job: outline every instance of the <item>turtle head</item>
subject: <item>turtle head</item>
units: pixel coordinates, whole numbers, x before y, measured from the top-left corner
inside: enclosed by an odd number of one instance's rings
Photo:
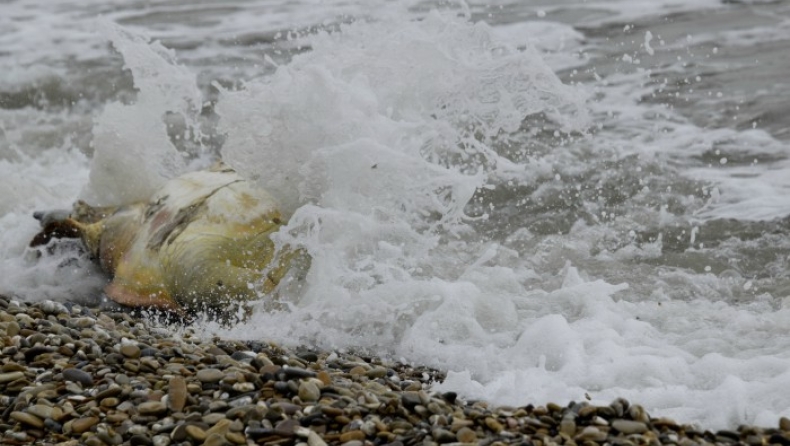
[[[92,223],[83,223],[69,216],[53,216],[52,213],[44,214],[38,212],[33,216],[42,222],[42,230],[30,241],[30,246],[33,247],[44,245],[54,238],[81,238],[86,248],[91,255],[95,257],[99,255],[103,227],[102,222]]]
[[[41,230],[33,238],[29,244],[30,247],[36,247],[48,244],[54,238],[80,238],[81,235],[79,227],[73,224],[69,211],[63,210],[55,210],[53,211],[44,212],[38,211],[33,214],[34,218],[40,222]]]
[[[31,248],[45,245],[53,239],[66,238],[77,238],[81,239],[86,250],[101,266],[106,271],[113,275],[118,261],[129,249],[140,227],[143,218],[144,208],[142,204],[136,204],[118,207],[92,207],[79,200],[72,211],[61,210],[46,212],[36,212],[33,217],[40,221],[42,229],[30,242]]]

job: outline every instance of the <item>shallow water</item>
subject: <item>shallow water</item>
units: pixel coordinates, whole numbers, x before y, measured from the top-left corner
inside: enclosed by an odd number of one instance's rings
[[[790,416],[790,337],[786,328],[790,312],[790,87],[790,5],[783,2],[656,1],[542,2],[281,2],[258,0],[227,2],[56,2],[22,0],[0,3],[0,238],[0,292],[25,299],[97,299],[105,279],[85,260],[58,253],[38,259],[24,247],[36,230],[33,209],[68,207],[77,197],[104,204],[145,198],[167,179],[219,157],[278,196],[291,220],[276,240],[305,247],[314,259],[305,279],[282,287],[279,310],[263,304],[251,320],[229,329],[206,323],[207,332],[238,338],[263,338],[335,349],[361,349],[450,370],[441,388],[510,405],[590,399],[604,404],[619,396],[642,403],[650,413],[715,428],[748,423],[775,425],[779,416]]]

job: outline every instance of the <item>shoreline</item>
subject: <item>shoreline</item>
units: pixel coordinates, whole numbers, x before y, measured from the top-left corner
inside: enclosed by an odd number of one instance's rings
[[[519,407],[494,407],[483,401],[464,401],[453,392],[439,393],[431,391],[431,383],[444,379],[441,371],[346,353],[316,351],[308,347],[286,348],[267,342],[200,338],[187,327],[177,333],[125,312],[115,312],[49,301],[26,303],[0,297],[0,444],[118,445],[237,445],[257,444],[317,446],[343,444],[347,446],[437,444],[525,445],[580,444],[646,445],[673,444],[688,446],[705,444],[790,445],[790,420],[783,417],[777,427],[741,426],[734,430],[710,431],[664,418],[653,418],[636,402],[617,399],[607,406],[594,406],[582,401],[563,406],[543,401]]]

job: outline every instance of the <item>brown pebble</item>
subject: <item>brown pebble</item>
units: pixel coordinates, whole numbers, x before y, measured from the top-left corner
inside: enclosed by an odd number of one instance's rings
[[[593,426],[588,426],[583,429],[574,439],[578,442],[579,441],[584,441],[601,442],[606,440],[608,435],[604,432]]]
[[[321,396],[321,392],[316,383],[311,381],[302,381],[299,386],[298,393],[300,399],[305,402],[314,402],[318,400]]]
[[[188,436],[193,439],[200,442],[204,441],[207,437],[206,431],[198,426],[192,425],[188,425],[185,427],[185,431]]]
[[[84,441],[84,445],[87,446],[105,446],[106,444],[105,442],[101,440],[98,436],[90,436]]]
[[[229,432],[225,434],[225,438],[232,443],[240,445],[246,445],[247,441],[245,435],[241,433],[235,432]]]
[[[329,406],[323,406],[321,409],[322,413],[325,415],[332,417],[342,416],[344,413],[343,409],[335,407]]]
[[[128,358],[136,359],[140,357],[141,353],[140,349],[137,345],[131,344],[123,344],[120,348],[121,354]]]
[[[203,422],[209,425],[213,425],[217,423],[226,418],[225,414],[220,412],[215,412],[217,413],[211,413],[204,415],[201,419]]]
[[[15,411],[10,413],[10,417],[19,422],[36,428],[40,428],[44,427],[44,423],[41,419],[34,415],[23,412]]]
[[[185,379],[181,376],[175,376],[169,380],[168,387],[168,407],[174,412],[181,412],[185,406],[188,393]]]
[[[637,421],[625,420],[621,419],[618,419],[611,422],[611,426],[618,431],[626,435],[637,434],[645,433],[648,429],[647,424]]]
[[[162,402],[158,401],[149,401],[140,404],[137,408],[139,413],[142,415],[161,415],[167,412],[167,407]]]
[[[21,328],[19,324],[15,321],[9,321],[6,326],[5,331],[7,336],[11,337],[15,336],[20,333]]]
[[[27,412],[36,416],[42,419],[51,418],[55,418],[56,409],[50,406],[43,404],[36,404],[27,408]]]
[[[217,382],[224,378],[225,374],[221,370],[210,368],[206,368],[198,371],[196,375],[197,379],[202,382],[209,383]]]
[[[790,431],[790,418],[785,417],[781,417],[779,421],[779,429],[783,431]]]
[[[206,438],[203,443],[204,446],[223,446],[229,444],[224,435],[213,433],[215,434],[209,434]]]
[[[77,419],[72,422],[71,427],[72,431],[77,434],[81,434],[87,431],[99,422],[99,419],[95,417],[86,417]]]
[[[387,369],[383,367],[379,366],[377,366],[372,369],[368,371],[367,371],[366,375],[370,378],[372,379],[381,378],[385,377],[387,373]]]
[[[498,421],[492,417],[488,417],[485,419],[485,423],[487,427],[496,433],[497,433],[501,432],[504,428],[504,426]]]
[[[330,385],[332,382],[330,374],[326,371],[322,370],[317,373],[317,378],[326,386]]]
[[[206,431],[206,434],[209,436],[216,434],[223,436],[228,432],[232,423],[229,419],[223,418],[216,422],[211,428]]]
[[[4,373],[0,373],[0,383],[12,382],[13,381],[24,378],[25,377],[24,373],[19,371],[15,371],[15,372]]]
[[[345,443],[350,441],[359,440],[359,441],[364,440],[366,436],[365,433],[359,430],[354,430],[352,431],[345,432],[340,435],[339,439],[341,443]]]
[[[27,370],[28,369],[24,366],[14,362],[9,362],[5,364],[3,364],[1,368],[0,366],[0,370],[4,373],[11,372],[23,372]]]
[[[356,366],[349,370],[349,374],[353,376],[360,375],[364,375],[367,373],[367,369],[361,366]]]
[[[101,400],[100,405],[101,407],[108,408],[112,408],[117,406],[120,402],[118,398],[110,397],[109,398],[105,398]]]
[[[575,421],[571,418],[563,418],[560,423],[559,429],[561,433],[565,434],[569,437],[573,437],[576,432],[576,425]]]
[[[463,427],[457,431],[456,436],[457,440],[462,443],[472,443],[477,442],[477,436],[474,430],[467,427]]]
[[[129,415],[123,412],[119,411],[111,411],[106,415],[105,420],[113,424],[120,424],[129,419]]]

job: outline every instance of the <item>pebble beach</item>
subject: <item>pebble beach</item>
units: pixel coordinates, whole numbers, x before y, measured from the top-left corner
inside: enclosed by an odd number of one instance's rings
[[[146,317],[50,301],[26,303],[0,296],[0,440],[1,444],[82,445],[242,445],[265,444],[286,446],[460,444],[499,445],[659,445],[745,444],[749,445],[790,444],[790,420],[782,418],[777,427],[733,426],[731,430],[712,431],[675,420],[651,416],[637,402],[618,399],[602,407],[582,401],[561,405],[543,401],[526,401],[520,407],[496,407],[484,401],[470,401],[452,392],[432,392],[432,384],[443,380],[443,371],[351,353],[317,351],[308,347],[288,348],[264,341],[243,341],[201,338],[188,324],[176,327]]]

